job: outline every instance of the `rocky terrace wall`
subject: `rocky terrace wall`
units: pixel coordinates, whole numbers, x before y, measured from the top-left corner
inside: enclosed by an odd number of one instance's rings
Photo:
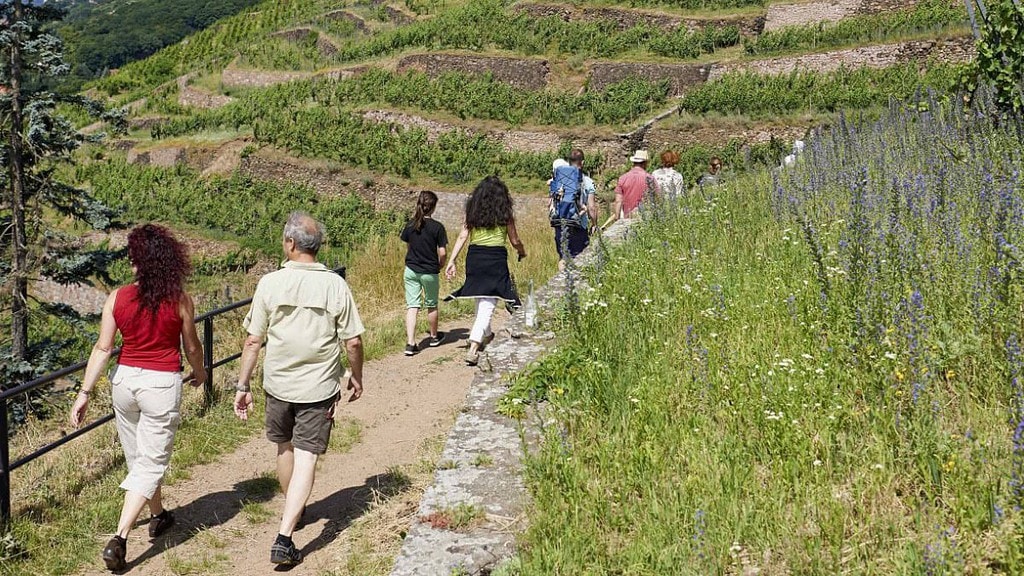
[[[836,70],[841,67],[854,68],[862,67],[881,68],[902,64],[916,62],[924,65],[931,58],[945,62],[963,62],[973,58],[975,51],[973,40],[967,37],[949,39],[913,41],[901,43],[868,46],[822,53],[769,59],[718,66],[713,66],[709,80],[714,80],[729,72],[744,71],[762,74],[787,74],[797,69],[827,72]]]
[[[737,140],[744,145],[760,144],[770,141],[772,137],[786,142],[790,142],[805,137],[812,124],[807,125],[779,126],[772,125],[744,127],[730,126],[712,126],[698,129],[686,128],[665,128],[653,127],[646,133],[643,144],[654,156],[667,149],[678,149],[696,145],[726,146],[730,141]]]
[[[824,22],[833,22],[855,14],[861,3],[861,0],[826,0],[822,1],[790,4],[769,4],[763,31],[771,31],[787,27]]]
[[[606,139],[591,137],[584,134],[513,130],[493,130],[482,132],[486,136],[500,140],[507,150],[515,151],[543,153],[558,150],[563,141],[569,141],[589,154],[599,153],[607,160],[617,162],[619,158],[629,156],[625,140],[617,137]],[[481,132],[452,124],[428,119],[415,115],[384,110],[371,110],[363,114],[364,118],[377,122],[382,122],[424,129],[427,133],[427,141],[433,141],[441,135],[452,131],[463,130],[476,134]]]
[[[281,71],[247,70],[230,67],[223,70],[221,74],[221,85],[226,88],[262,88],[297,80],[308,78],[313,75],[308,72]]]
[[[207,109],[219,108],[233,101],[233,98],[223,95],[217,94],[213,94],[189,85],[192,75],[188,74],[180,77],[176,80],[178,89],[178,103],[183,106],[193,107]]]
[[[410,24],[416,21],[416,18],[388,4],[384,9],[391,23],[400,26]]]
[[[549,69],[547,60],[535,59],[473,56],[450,54],[431,53],[429,54],[419,54],[403,57],[398,64],[398,71],[416,70],[435,77],[447,72],[460,72],[468,74],[483,75],[489,73],[497,80],[525,90],[540,90],[546,88]]]
[[[756,35],[763,29],[765,20],[763,16],[710,19],[688,18],[660,12],[603,7],[585,7],[577,8],[571,5],[522,3],[514,6],[513,10],[524,13],[536,18],[555,16],[565,21],[596,22],[614,22],[617,29],[624,30],[640,25],[648,26],[665,30],[675,30],[681,27],[694,31],[710,26],[726,26],[735,25],[739,27],[742,35],[749,36]]]
[[[705,82],[708,78],[711,69],[711,65],[685,64],[666,64],[611,62],[592,63],[588,86],[588,90],[603,91],[609,86],[630,77],[637,77],[653,82],[669,79],[670,84],[670,96],[677,96],[682,95],[688,90]]]
[[[353,13],[346,10],[336,10],[326,14],[325,18],[329,20],[346,20],[352,23],[359,32],[366,33],[370,30],[364,19],[356,14]]]

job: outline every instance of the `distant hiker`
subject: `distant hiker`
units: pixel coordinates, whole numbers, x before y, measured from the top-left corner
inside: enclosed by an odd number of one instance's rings
[[[666,150],[660,155],[661,167],[653,172],[652,175],[657,183],[663,197],[669,200],[676,200],[680,198],[684,195],[686,186],[683,176],[674,168],[678,163],[680,157],[678,153],[671,150]]]
[[[431,218],[439,198],[432,191],[421,191],[413,218],[401,232],[401,239],[408,244],[405,260],[404,281],[407,308],[406,317],[406,327],[407,343],[405,347],[405,356],[412,356],[420,351],[415,338],[415,329],[418,312],[421,306],[426,307],[430,338],[427,344],[431,347],[439,346],[443,342],[444,334],[438,331],[438,298],[440,269],[445,261],[448,240],[445,226]]]
[[[282,244],[286,260],[281,269],[264,275],[257,285],[250,309],[243,322],[248,334],[243,346],[234,410],[239,419],[247,420],[253,402],[250,380],[257,363],[262,343],[267,341],[262,382],[266,400],[266,435],[277,447],[277,472],[285,502],[278,535],[271,548],[270,562],[280,565],[294,565],[302,561],[302,555],[292,541],[292,535],[303,513],[313,485],[318,457],[326,452],[341,393],[340,384],[343,377],[342,352],[346,354],[350,371],[346,388],[352,391],[348,402],[358,400],[363,392],[363,348],[361,336],[364,330],[353,296],[345,280],[318,262],[317,257],[323,238],[322,226],[306,213],[292,212],[285,225]]]
[[[479,362],[479,351],[485,348],[494,337],[490,326],[493,313],[499,299],[518,306],[520,301],[512,281],[507,262],[508,254],[505,244],[507,240],[516,250],[520,260],[527,256],[525,248],[518,235],[513,214],[513,200],[506,185],[497,176],[489,176],[479,183],[466,203],[464,224],[449,258],[445,271],[447,279],[451,280],[455,276],[457,258],[468,241],[466,261],[466,282],[448,298],[471,298],[475,300],[476,317],[469,336],[470,345],[465,361],[467,365],[474,366]]]
[[[554,240],[559,259],[559,271],[563,270],[567,259],[576,257],[588,246],[591,226],[597,222],[596,188],[592,179],[582,173],[584,155],[581,149],[573,149],[570,153],[568,162],[558,158],[553,164],[553,177],[549,184],[549,219],[554,232]]]
[[[615,190],[615,200],[612,208],[612,212],[601,228],[606,228],[620,218],[631,218],[634,212],[648,197],[653,198],[659,194],[656,181],[646,170],[649,159],[648,151],[644,150],[638,150],[628,159],[633,163],[633,167],[619,178]]]
[[[70,424],[77,429],[82,424],[91,394],[115,347],[115,334],[121,332],[122,345],[117,365],[110,375],[112,401],[119,440],[124,451],[128,474],[120,486],[126,493],[116,533],[102,550],[102,560],[112,572],[126,569],[126,547],[128,534],[146,503],[150,510],[149,536],[156,539],[174,524],[174,516],[162,506],[161,485],[170,460],[176,431],[180,422],[180,405],[182,397],[181,347],[193,371],[191,385],[198,387],[205,383],[207,375],[203,365],[203,350],[195,327],[193,302],[184,289],[184,282],[191,269],[187,249],[164,227],[148,224],[132,230],[128,236],[128,255],[135,278],[135,283],[113,290],[104,304],[99,335],[89,358],[81,388],[70,412]]]
[[[721,183],[721,176],[722,162],[719,157],[712,157],[709,162],[709,167],[707,172],[699,178],[697,184],[700,186],[713,186]]]

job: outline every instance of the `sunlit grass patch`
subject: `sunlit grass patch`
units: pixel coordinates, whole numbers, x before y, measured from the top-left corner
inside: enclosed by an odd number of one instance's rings
[[[1020,413],[1020,301],[1015,249],[1023,236],[1019,141],[1014,132],[931,99],[912,111],[892,109],[880,122],[838,129],[811,143],[794,168],[733,181],[652,212],[628,241],[586,274],[591,290],[577,293],[580,313],[562,327],[558,349],[512,384],[509,412],[546,398],[543,417],[522,420],[544,437],[539,449],[527,455],[527,481],[534,498],[529,528],[522,544],[522,574],[592,573],[667,574],[757,573],[770,574],[1015,573],[1024,565],[1019,539],[998,540],[1019,527]]]

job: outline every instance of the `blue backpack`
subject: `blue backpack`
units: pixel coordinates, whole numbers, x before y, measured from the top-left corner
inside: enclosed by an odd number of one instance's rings
[[[579,168],[570,165],[560,167],[554,170],[553,177],[550,186],[549,191],[552,202],[549,217],[552,226],[560,226],[564,224],[580,227],[584,227],[584,219],[586,215],[586,207],[583,201],[583,175]]]

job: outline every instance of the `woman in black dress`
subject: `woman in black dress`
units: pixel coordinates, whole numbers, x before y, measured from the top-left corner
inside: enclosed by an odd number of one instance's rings
[[[506,185],[497,176],[489,176],[479,183],[467,201],[465,221],[445,269],[446,276],[450,281],[456,274],[456,261],[464,246],[468,244],[466,263],[466,280],[463,286],[451,294],[451,298],[471,298],[475,300],[476,318],[470,333],[470,345],[466,360],[467,365],[476,365],[479,360],[479,351],[494,338],[490,327],[491,317],[499,299],[518,307],[520,301],[513,284],[508,266],[508,254],[506,241],[516,249],[520,260],[527,255],[516,229],[513,211],[513,200]]]

